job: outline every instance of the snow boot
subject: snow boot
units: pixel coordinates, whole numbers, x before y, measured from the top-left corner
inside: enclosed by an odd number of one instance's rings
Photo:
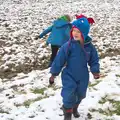
[[[64,120],[73,120],[71,119],[72,117],[72,110],[73,112],[72,108],[65,108],[63,105],[62,108],[64,115]]]
[[[75,105],[73,109],[73,115],[75,118],[79,118],[80,116],[79,112],[78,111],[78,106],[80,105]]]

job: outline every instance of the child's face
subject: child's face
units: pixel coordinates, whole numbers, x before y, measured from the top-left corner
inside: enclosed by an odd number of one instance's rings
[[[79,40],[77,41],[83,42],[82,34],[81,33],[77,28],[73,28],[72,33],[72,37],[73,35],[74,40]]]

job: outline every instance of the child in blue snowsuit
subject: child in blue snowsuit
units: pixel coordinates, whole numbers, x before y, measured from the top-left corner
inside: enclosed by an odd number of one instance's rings
[[[70,33],[71,27],[72,27],[70,22],[71,20],[70,16],[68,15],[64,15],[62,16],[53,22],[53,25],[44,30],[39,36],[39,38],[41,38],[47,34],[50,33],[50,34],[46,42],[47,44],[51,44],[51,48],[52,52],[50,60],[49,67],[51,66],[52,62],[53,62],[55,57],[57,53],[59,48],[66,42],[69,40],[70,36],[69,31]]]
[[[83,17],[76,20],[72,23],[73,25],[71,32],[71,39],[61,47],[51,67],[50,72],[52,74],[49,80],[51,84],[55,82],[54,81],[55,76],[59,75],[60,71],[62,70],[61,76],[62,80],[62,85],[63,85],[62,89],[61,94],[63,98],[63,104],[64,120],[71,120],[71,116],[73,112],[74,117],[79,117],[80,115],[77,109],[82,99],[86,97],[86,93],[89,81],[89,74],[87,64],[89,64],[90,68],[91,71],[95,79],[97,79],[100,77],[99,72],[100,74],[99,67],[99,61],[98,54],[95,48],[91,42],[90,40],[85,41],[88,36],[89,31],[90,29],[90,25],[87,19],[88,18]],[[66,66],[63,65],[67,64],[66,65]]]

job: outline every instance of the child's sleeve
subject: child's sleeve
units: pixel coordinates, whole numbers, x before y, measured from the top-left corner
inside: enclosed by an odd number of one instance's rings
[[[93,73],[99,73],[100,71],[100,67],[98,54],[96,49],[91,43],[92,49],[89,61],[88,62],[88,63],[90,67],[90,71]]]
[[[49,27],[42,32],[39,36],[41,38],[47,34],[52,31],[53,26],[51,26]]]
[[[66,43],[62,46],[61,47],[58,53],[57,52],[57,56],[56,56],[54,61],[53,61],[50,71],[50,73],[54,76],[60,75],[59,74],[61,70],[65,64],[67,60],[67,48],[68,44]]]

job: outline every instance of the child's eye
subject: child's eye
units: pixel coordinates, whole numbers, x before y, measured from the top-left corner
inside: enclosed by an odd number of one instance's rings
[[[79,33],[81,31],[75,30],[72,31],[75,32]]]
[[[77,31],[77,33],[80,33],[80,31]]]
[[[75,31],[76,33],[80,33],[80,31]]]

